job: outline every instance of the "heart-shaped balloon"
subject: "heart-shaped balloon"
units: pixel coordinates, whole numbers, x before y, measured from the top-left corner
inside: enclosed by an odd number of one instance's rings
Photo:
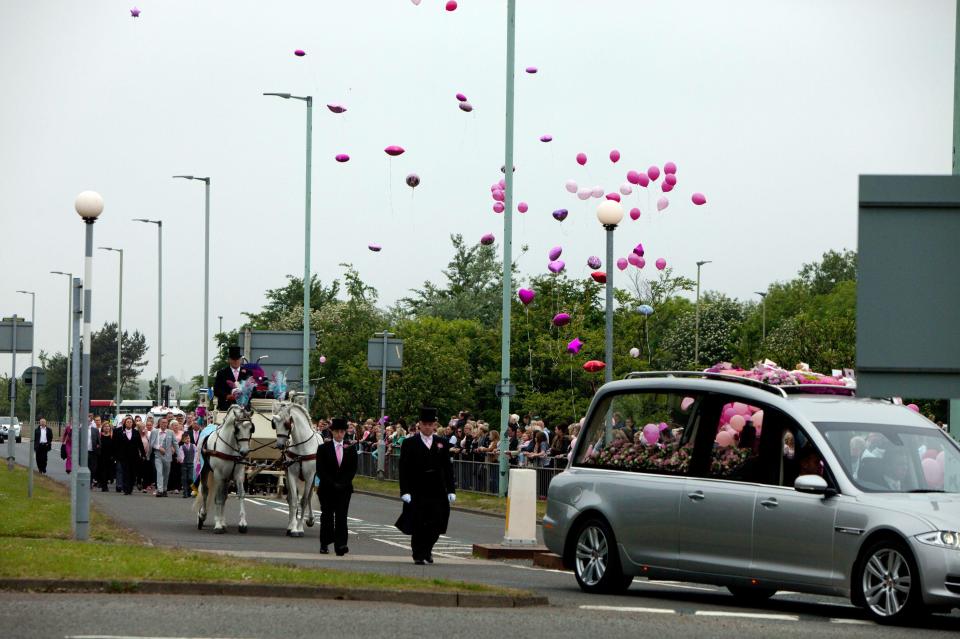
[[[561,256],[563,248],[559,246],[555,246],[550,250],[548,254],[550,261],[556,261]]]
[[[660,197],[657,202],[657,207],[658,211],[662,211],[669,206],[669,201],[667,197]]]
[[[518,296],[520,300],[525,306],[530,304],[534,299],[536,295],[534,291],[526,288],[521,288],[518,292]]]
[[[552,212],[552,216],[558,221],[562,222],[567,218],[568,214],[568,209],[559,209]]]
[[[564,270],[565,266],[565,262],[561,260],[553,260],[548,265],[548,270],[555,274],[558,274]]]

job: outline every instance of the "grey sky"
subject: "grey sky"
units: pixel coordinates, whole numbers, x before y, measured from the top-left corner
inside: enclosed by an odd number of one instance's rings
[[[164,219],[164,373],[190,376],[201,366],[203,184],[169,179],[179,172],[213,177],[211,333],[223,314],[225,329],[239,326],[242,311],[260,308],[263,290],[283,284],[285,273],[302,274],[303,240],[304,104],[259,96],[265,90],[315,95],[313,267],[325,283],[342,274],[338,264],[351,261],[387,304],[440,273],[451,253],[447,236],[459,231],[472,242],[488,231],[502,238],[502,216],[492,213],[489,189],[503,161],[504,0],[462,0],[456,13],[443,11],[443,1],[289,2],[144,0],[140,19],[129,17],[133,1],[4,0],[0,5],[0,189],[3,194],[0,313],[28,315],[30,298],[13,292],[21,287],[38,291],[38,347],[63,350],[67,315],[65,281],[48,270],[82,271],[82,225],[71,206],[78,191],[96,189],[106,201],[94,242],[125,248],[124,326],[144,332],[151,346],[146,376],[156,371],[156,230],[129,220],[144,217]],[[515,247],[530,244],[520,268],[527,274],[545,272],[548,248],[561,244],[570,275],[587,277],[586,256],[603,254],[603,233],[593,214],[599,200],[579,201],[563,189],[565,179],[615,190],[628,169],[676,161],[679,181],[667,211],[658,214],[644,192],[624,199],[644,212],[638,223],[627,218],[616,235],[618,257],[642,240],[649,258],[664,257],[679,272],[693,277],[697,258],[715,261],[704,270],[704,285],[742,298],[792,274],[827,249],[856,246],[857,175],[865,173],[941,174],[950,172],[955,8],[952,0],[648,1],[518,0],[517,43],[516,199],[529,202],[530,212],[515,216]],[[117,317],[116,255],[97,252],[94,279],[94,326]],[[457,109],[456,92],[464,92],[476,109],[470,115]],[[382,149],[393,143],[407,148],[406,155],[388,160]],[[695,209],[688,200],[694,190],[707,194],[709,205]],[[402,180],[412,171],[423,181],[413,194]],[[571,213],[561,226],[549,214],[561,206]],[[322,105],[336,101],[348,112],[335,116]],[[578,150],[589,154],[586,168],[573,161]],[[613,147],[623,155],[615,166],[606,157]],[[380,254],[367,251],[368,241],[384,245]],[[350,163],[335,163],[336,153],[350,153]]]

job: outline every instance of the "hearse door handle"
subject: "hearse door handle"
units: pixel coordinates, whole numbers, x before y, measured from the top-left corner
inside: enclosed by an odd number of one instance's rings
[[[776,498],[769,498],[761,501],[761,505],[767,508],[777,508],[779,504]]]
[[[694,501],[701,501],[705,499],[705,496],[703,492],[698,490],[690,493],[688,493],[688,498]]]

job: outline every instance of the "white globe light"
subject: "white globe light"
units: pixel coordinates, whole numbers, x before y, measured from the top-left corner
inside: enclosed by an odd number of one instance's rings
[[[621,222],[624,215],[622,206],[617,202],[613,200],[606,200],[599,205],[596,212],[598,221],[605,226],[615,226]]]
[[[75,198],[75,208],[77,213],[84,219],[95,219],[101,214],[104,204],[102,196],[98,193],[94,191],[83,191]]]

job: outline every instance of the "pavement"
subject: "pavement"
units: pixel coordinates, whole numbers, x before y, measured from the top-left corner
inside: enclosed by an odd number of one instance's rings
[[[740,604],[723,589],[705,585],[637,579],[624,595],[586,595],[579,590],[571,573],[534,567],[529,561],[487,561],[470,557],[472,543],[495,543],[503,540],[503,521],[487,515],[452,512],[448,533],[438,546],[434,566],[415,566],[410,559],[409,539],[391,526],[401,510],[398,499],[356,494],[351,502],[350,553],[344,557],[318,554],[318,526],[307,530],[306,538],[286,538],[286,502],[260,497],[247,498],[248,534],[236,533],[238,507],[235,495],[227,505],[228,535],[214,535],[208,527],[198,531],[191,500],[171,496],[159,499],[141,492],[130,495],[94,492],[94,504],[119,522],[140,532],[153,543],[320,568],[334,568],[418,577],[455,579],[529,590],[549,598],[550,607],[519,610],[451,611],[394,604],[382,606],[344,602],[203,597],[199,599],[154,596],[147,606],[140,595],[12,595],[14,601],[29,602],[30,615],[14,617],[10,606],[0,606],[0,637],[30,636],[243,637],[291,636],[300,630],[317,629],[327,615],[345,616],[348,636],[413,636],[427,627],[443,628],[444,636],[478,637],[504,633],[561,636],[612,636],[657,634],[667,636],[801,637],[827,634],[844,637],[953,637],[960,628],[960,615],[935,615],[914,630],[879,626],[867,620],[864,613],[844,599],[780,592],[760,608]],[[51,454],[49,474],[53,479],[67,479],[58,455]],[[59,623],[61,609],[78,611],[69,624]],[[87,606],[118,611],[107,615],[86,614]],[[136,611],[138,623],[132,626],[124,610]],[[26,462],[26,445],[18,446],[18,461]],[[234,612],[210,614],[221,608]],[[184,618],[186,626],[172,622]]]

